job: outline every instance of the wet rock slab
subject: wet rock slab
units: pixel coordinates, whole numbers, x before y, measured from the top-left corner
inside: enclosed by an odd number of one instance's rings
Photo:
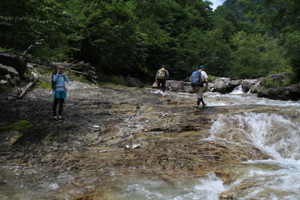
[[[249,111],[258,112],[264,108],[256,106],[238,106],[229,108],[224,106],[194,109],[194,98],[184,98],[174,92],[169,92],[167,97],[163,98],[151,93],[151,89],[147,88],[108,87],[104,88],[91,87],[75,88],[68,91],[68,98],[65,104],[65,121],[51,121],[51,92],[38,88],[33,91],[23,100],[8,101],[1,98],[1,105],[6,107],[7,112],[1,114],[2,124],[8,124],[18,120],[25,119],[34,123],[36,127],[21,131],[10,143],[1,144],[1,159],[0,182],[3,187],[0,192],[10,197],[6,190],[11,188],[31,199],[37,199],[46,197],[56,199],[97,199],[101,198],[114,199],[105,195],[114,190],[114,185],[118,177],[125,177],[129,174],[136,173],[146,174],[162,179],[171,184],[175,184],[179,179],[189,177],[203,177],[212,172],[216,174],[226,183],[230,183],[236,179],[237,175],[234,171],[226,170],[226,166],[237,164],[249,160],[268,159],[267,155],[250,145],[240,145],[224,141],[216,141],[209,139],[211,126],[218,116],[225,113],[229,115]],[[26,185],[27,190],[19,189],[20,185]]]

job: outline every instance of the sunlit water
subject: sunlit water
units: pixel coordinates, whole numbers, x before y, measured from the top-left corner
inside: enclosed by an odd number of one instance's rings
[[[241,164],[245,175],[230,185],[226,185],[217,177],[213,174],[209,174],[206,178],[187,184],[182,181],[183,186],[168,186],[164,183],[159,181],[145,181],[145,180],[128,185],[121,197],[128,199],[159,199],[182,200],[188,199],[195,200],[215,200],[219,199],[219,194],[228,191],[233,191],[243,184],[248,184],[252,186],[232,196],[236,199],[266,199],[279,200],[283,199],[296,200],[300,200],[300,118],[292,119],[286,116],[284,112],[282,114],[245,112],[246,113],[229,116],[225,114],[220,114],[211,127],[210,137],[203,140],[225,141],[239,145],[252,145],[272,158],[268,160],[250,160]],[[264,106],[273,106],[284,111],[292,110],[298,114],[300,111],[300,102],[271,100],[263,98],[259,98],[252,94],[244,94],[240,87],[229,94],[210,93],[205,93],[204,98],[207,104],[212,107],[221,106],[253,105]],[[189,99],[193,102],[195,99],[195,94],[179,93],[180,97]]]
[[[241,146],[248,145],[252,145],[272,158],[268,160],[250,160],[240,164],[243,166],[236,166],[237,170],[242,170],[244,175],[229,185],[224,184],[221,179],[214,174],[209,174],[206,178],[187,180],[179,180],[177,184],[169,184],[162,180],[157,178],[138,174],[130,175],[124,180],[118,181],[112,190],[117,193],[112,195],[114,199],[135,200],[217,200],[220,194],[227,191],[233,191],[241,185],[246,184],[251,186],[236,194],[235,199],[266,199],[279,200],[283,199],[296,200],[300,199],[300,118],[290,118],[284,113],[292,110],[293,112],[300,113],[300,102],[286,101],[280,101],[261,98],[257,98],[256,95],[242,93],[241,89],[238,88],[230,94],[222,94],[209,92],[204,94],[204,98],[207,104],[212,107],[244,105],[273,106],[277,109],[282,109],[281,114],[259,112],[261,113],[247,112],[240,114],[233,114],[229,116],[226,114],[220,114],[211,127],[210,132],[210,136],[202,140],[210,140],[233,143]],[[68,196],[58,193],[61,185],[71,185],[74,179],[72,175],[67,172],[59,176],[45,179],[40,177],[40,181],[24,184],[15,179],[7,180],[5,186],[0,186],[0,195],[1,199],[73,199],[67,197],[75,196],[85,191],[77,188],[68,190]],[[196,94],[181,93],[175,94],[194,103]],[[50,198],[46,198],[42,193],[47,193]],[[3,168],[12,168],[9,166],[3,166]],[[5,191],[5,194],[1,194],[1,191]],[[13,186],[18,185],[18,188]]]

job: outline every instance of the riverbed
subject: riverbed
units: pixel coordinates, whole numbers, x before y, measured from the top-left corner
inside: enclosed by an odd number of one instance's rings
[[[0,188],[0,199],[74,199],[145,200],[224,199],[300,199],[300,102],[288,101],[281,101],[259,98],[254,94],[243,94],[239,88],[229,94],[206,92],[204,98],[208,106],[205,108],[195,109],[196,95],[191,93],[175,92],[168,91],[166,97],[162,97],[150,88],[133,88],[110,86],[100,88],[95,86],[74,82],[68,85],[68,97],[65,104],[65,121],[51,121],[52,92],[41,88],[34,89],[23,100],[13,100],[1,99],[2,106],[1,123],[3,124],[25,119],[34,123],[36,127],[19,132],[0,133],[7,135],[7,141],[1,143]]]

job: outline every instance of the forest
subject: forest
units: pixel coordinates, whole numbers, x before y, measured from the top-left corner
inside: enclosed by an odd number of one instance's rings
[[[2,0],[0,10],[0,52],[8,52],[20,54],[30,47],[26,54],[28,61],[47,65],[51,62],[71,62],[75,60],[87,62],[95,67],[100,79],[109,76],[123,77],[128,75],[145,81],[153,80],[154,74],[162,64],[168,67],[171,79],[185,79],[198,65],[205,65],[209,75],[216,76],[225,76],[233,79],[250,78],[258,78],[274,73],[287,72],[292,75],[291,82],[299,82],[300,78],[300,4],[293,0],[228,0],[214,11],[211,7],[211,2],[199,0],[59,0],[28,0],[24,1],[12,0]]]

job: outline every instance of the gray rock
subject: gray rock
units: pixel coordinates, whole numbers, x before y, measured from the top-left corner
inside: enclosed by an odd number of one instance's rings
[[[139,80],[135,78],[128,76],[127,76],[125,81],[127,86],[130,87],[136,87],[143,88],[144,86],[144,84]]]
[[[255,85],[258,81],[258,79],[244,79],[241,83],[243,92],[246,93],[250,90],[251,87]]]
[[[171,91],[182,91],[184,87],[184,83],[183,81],[171,80],[167,80],[166,83],[166,88],[167,88]]]
[[[221,93],[227,93],[233,91],[233,89],[239,85],[241,81],[239,80],[231,80],[228,78],[219,78],[214,81],[212,86],[213,90]]]
[[[258,80],[255,84],[250,87],[250,92],[253,93],[258,93],[262,86],[262,81],[260,80]]]
[[[285,87],[271,88],[261,91],[258,93],[258,97],[263,97],[278,100],[300,100],[300,83],[296,83],[298,84],[295,84],[288,86]]]
[[[226,83],[227,82],[223,81],[223,79],[220,79],[216,80],[213,86],[215,90],[215,91],[223,93],[225,93],[226,89]]]

